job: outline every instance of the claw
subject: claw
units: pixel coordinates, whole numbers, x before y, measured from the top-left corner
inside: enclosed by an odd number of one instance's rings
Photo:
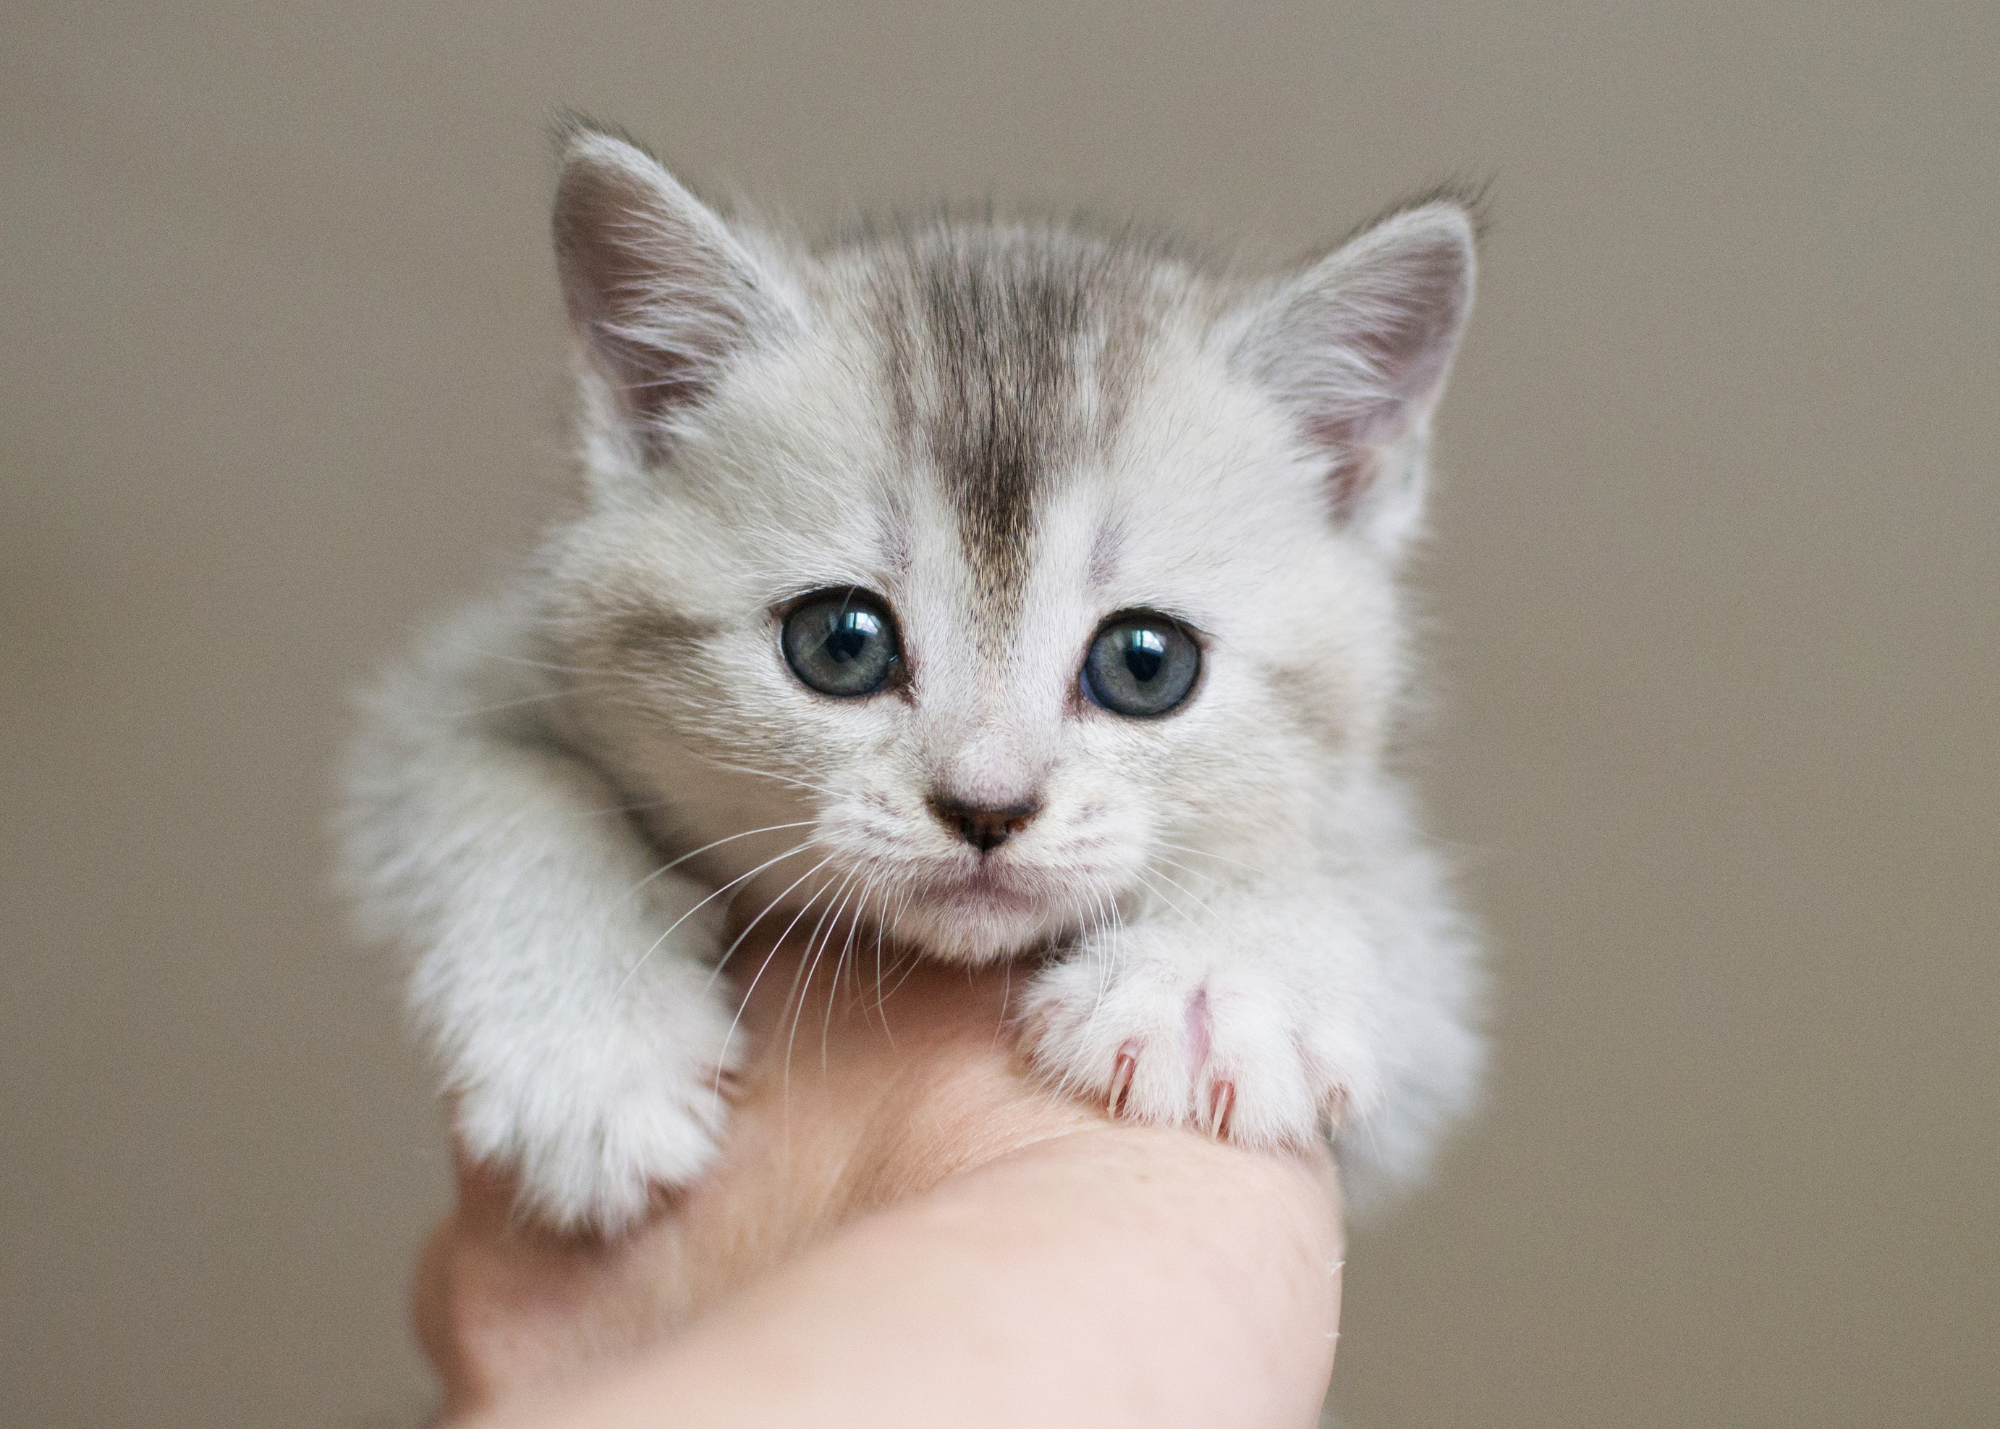
[[[1121,1049],[1116,1057],[1107,1108],[1108,1114],[1114,1117],[1120,1116],[1136,1071],[1136,1056],[1130,1051]]]
[[[1235,1101],[1236,1092],[1232,1081],[1218,1081],[1212,1085],[1210,1091],[1207,1130],[1212,1137],[1219,1140],[1227,1135]]]

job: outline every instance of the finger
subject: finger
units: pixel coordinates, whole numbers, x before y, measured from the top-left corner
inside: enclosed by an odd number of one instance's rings
[[[457,1192],[457,1219],[469,1230],[490,1234],[503,1233],[515,1219],[516,1186],[513,1177],[503,1169],[471,1158],[454,1138],[452,1151]]]
[[[475,1373],[461,1326],[458,1263],[461,1248],[456,1217],[447,1217],[428,1238],[419,1255],[411,1296],[412,1322],[421,1351],[437,1373],[444,1392],[442,1415],[448,1421],[487,1406],[491,1401],[490,1390]]]

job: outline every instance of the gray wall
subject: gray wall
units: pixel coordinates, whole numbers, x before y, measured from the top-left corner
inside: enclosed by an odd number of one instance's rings
[[[946,194],[1091,206],[1300,250],[1422,182],[1466,168],[1498,178],[1482,303],[1444,415],[1431,605],[1444,692],[1426,773],[1439,828],[1459,845],[1497,946],[1499,1055],[1490,1104],[1425,1197],[1354,1239],[1336,1401],[1354,1425],[1970,1424],[2000,1405],[1995,909],[2000,389],[2000,11],[1993,6],[1059,5],[169,5],[9,5],[0,21],[0,540],[5,940],[0,995],[0,1422],[164,1426],[410,1422],[429,1393],[403,1324],[408,1258],[447,1193],[437,1118],[396,1022],[388,970],[351,950],[323,884],[323,822],[347,690],[436,608],[481,586],[559,496],[564,342],[545,236],[548,113],[573,103],[649,137],[692,177],[816,215]]]

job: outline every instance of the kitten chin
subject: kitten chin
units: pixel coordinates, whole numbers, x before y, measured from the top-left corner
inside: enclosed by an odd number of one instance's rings
[[[653,1188],[699,1175],[724,1131],[714,1076],[737,1061],[731,929],[749,921],[803,938],[837,963],[874,939],[962,964],[1032,958],[1024,999],[1037,1073],[1131,1120],[1191,1124],[1251,1146],[1295,1145],[1329,1133],[1351,1178],[1409,1179],[1472,1098],[1481,1061],[1476,943],[1381,751],[1399,723],[1410,675],[1399,566],[1420,521],[1432,417],[1472,304],[1475,212],[1463,195],[1428,194],[1297,270],[1251,279],[1163,242],[1034,223],[913,222],[817,252],[720,216],[625,140],[581,125],[565,130],[554,222],[558,266],[576,345],[583,497],[507,591],[442,628],[379,686],[349,767],[344,858],[371,930],[411,949],[410,1006],[443,1065],[467,1148],[516,1170],[526,1208],[548,1222],[614,1228],[643,1213]]]
[[[1016,957],[1037,956],[1081,930],[1088,920],[1073,912],[1049,907],[1046,899],[1025,891],[1009,891],[1005,887],[972,891],[958,890],[927,900],[917,900],[896,915],[893,926],[896,939],[939,959],[976,966]]]

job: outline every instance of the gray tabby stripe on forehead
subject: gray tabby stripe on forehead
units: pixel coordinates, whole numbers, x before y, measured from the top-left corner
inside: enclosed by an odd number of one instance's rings
[[[1017,608],[1030,561],[1039,497],[1054,472],[1105,436],[1129,384],[1139,303],[1109,301],[1115,294],[1134,299],[1138,264],[1117,264],[1115,250],[1071,234],[1001,229],[939,229],[910,236],[898,257],[908,266],[883,276],[892,401],[907,450],[933,464],[959,513],[962,542],[981,596],[1005,616]]]

